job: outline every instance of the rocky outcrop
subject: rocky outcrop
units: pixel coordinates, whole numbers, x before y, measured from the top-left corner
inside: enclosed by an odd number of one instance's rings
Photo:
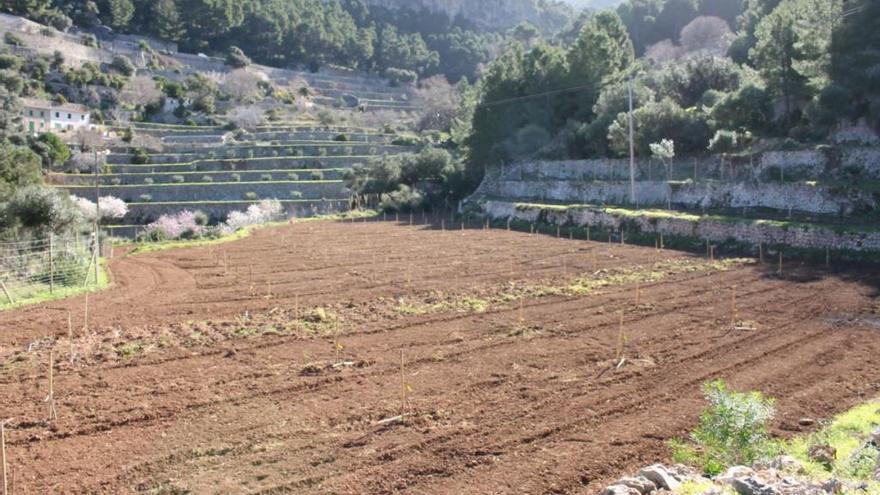
[[[637,478],[625,477],[610,485],[602,494],[607,495],[633,495],[668,494],[687,486],[689,493],[697,493],[701,495],[716,495],[732,491],[739,495],[830,495],[858,487],[848,487],[838,480],[834,479],[824,482],[816,482],[803,476],[804,469],[799,462],[789,457],[780,457],[768,463],[757,464],[751,467],[745,466],[734,466],[713,479],[700,475],[688,467],[679,465],[667,466],[656,464],[642,469]]]

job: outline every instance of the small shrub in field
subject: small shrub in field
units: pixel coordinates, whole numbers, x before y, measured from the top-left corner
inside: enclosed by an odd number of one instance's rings
[[[255,200],[259,197],[256,192],[246,192],[244,196],[245,196],[245,199],[250,200]]]
[[[273,179],[272,175],[268,173],[261,175],[261,180],[264,181],[272,181]]]
[[[324,173],[321,171],[313,171],[311,174],[311,179],[315,181],[320,181],[324,179]]]
[[[116,177],[116,178],[111,179],[111,185],[117,186],[122,184],[122,180],[120,178]]]
[[[143,194],[139,196],[140,201],[143,202],[151,202],[152,200],[152,196],[149,194]]]
[[[300,191],[291,191],[290,195],[292,199],[300,199],[303,197],[303,193]]]
[[[717,475],[728,467],[736,465],[749,465],[762,458],[772,455],[776,445],[770,440],[766,425],[774,414],[774,401],[758,392],[741,393],[729,390],[725,382],[718,380],[704,385],[704,396],[710,405],[701,413],[699,427],[691,434],[695,445],[691,446],[679,441],[670,442],[676,461],[699,465],[707,475]]]
[[[350,140],[346,134],[340,134],[334,137],[334,141],[341,142],[346,142]]]
[[[213,182],[213,177],[209,175],[203,175],[202,178],[202,182],[209,183]]]
[[[173,175],[172,178],[172,182],[177,183],[184,183],[185,181],[185,179],[183,175]]]
[[[230,175],[232,182],[241,182],[241,175],[238,173],[234,173]]]
[[[144,184],[149,185],[153,185],[154,183],[154,179],[150,177],[148,177],[144,179]]]
[[[299,176],[297,173],[293,172],[289,173],[288,174],[288,178],[292,181],[297,181],[299,180]]]

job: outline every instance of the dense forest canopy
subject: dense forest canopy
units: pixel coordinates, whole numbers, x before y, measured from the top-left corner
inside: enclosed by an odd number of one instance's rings
[[[480,84],[481,97],[474,106],[473,128],[466,142],[473,173],[478,177],[483,166],[536,157],[561,159],[628,155],[628,107],[629,79],[633,91],[636,151],[639,156],[651,156],[650,144],[666,139],[674,140],[677,152],[733,151],[757,139],[788,139],[805,143],[824,139],[837,123],[864,119],[876,129],[880,127],[880,66],[878,57],[880,21],[878,2],[831,0],[626,0],[616,10],[583,16],[580,30],[572,39],[539,43],[530,48],[514,44],[489,65]]]

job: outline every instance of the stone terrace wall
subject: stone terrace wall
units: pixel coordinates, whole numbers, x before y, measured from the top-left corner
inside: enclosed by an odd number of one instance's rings
[[[513,219],[532,223],[541,222],[562,225],[591,226],[618,231],[627,226],[634,227],[644,233],[695,238],[718,242],[733,240],[752,244],[781,245],[812,249],[829,249],[854,252],[880,251],[880,232],[839,232],[823,226],[807,226],[786,228],[774,222],[751,221],[729,222],[707,217],[691,217],[655,216],[647,214],[636,216],[625,216],[597,208],[580,207],[562,208],[545,208],[535,205],[520,204],[512,202],[487,200],[479,203],[484,213],[492,219]]]

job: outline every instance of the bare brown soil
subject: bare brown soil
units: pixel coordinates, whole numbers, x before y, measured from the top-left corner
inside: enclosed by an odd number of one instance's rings
[[[590,494],[624,472],[667,457],[666,440],[687,434],[702,408],[700,384],[720,376],[741,389],[759,389],[778,399],[777,435],[798,431],[800,417],[826,418],[880,392],[880,318],[877,269],[838,272],[788,265],[783,279],[756,263],[711,264],[685,253],[492,230],[451,231],[381,222],[355,223],[324,222],[257,231],[251,238],[224,245],[118,257],[110,264],[115,287],[89,298],[89,325],[84,329],[84,297],[0,314],[0,418],[7,420],[7,452],[17,494],[80,493]],[[48,421],[48,354],[55,358],[54,383],[58,421]],[[404,412],[405,422],[381,422]],[[73,322],[73,339],[68,339],[68,311]],[[624,366],[614,367],[618,352],[625,358]]]

